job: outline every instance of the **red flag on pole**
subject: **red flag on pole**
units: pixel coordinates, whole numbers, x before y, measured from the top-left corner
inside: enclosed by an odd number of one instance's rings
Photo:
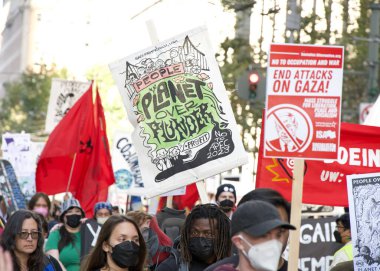
[[[95,143],[92,156],[91,157],[88,169],[85,177],[78,187],[76,193],[76,197],[81,203],[82,207],[85,211],[87,216],[93,216],[93,208],[96,203],[100,201],[106,201],[108,196],[108,187],[114,183],[115,183],[110,154],[108,141],[106,133],[106,123],[103,109],[100,96],[97,89],[96,91],[95,114],[95,127],[96,131],[95,138]]]
[[[97,93],[96,106],[94,106],[92,95],[92,85],[75,104],[59,123],[50,135],[48,140],[41,154],[37,165],[36,176],[36,190],[50,194],[54,194],[69,191],[81,202],[82,207],[88,215],[92,214],[94,203],[99,200],[103,201],[107,199],[106,187],[114,182],[113,172],[112,170],[108,148],[108,141],[105,132],[105,124],[104,115],[100,99]]]

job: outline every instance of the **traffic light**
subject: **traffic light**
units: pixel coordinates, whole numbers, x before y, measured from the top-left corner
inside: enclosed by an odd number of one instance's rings
[[[249,96],[251,99],[255,99],[257,96],[257,90],[258,84],[260,80],[260,76],[259,75],[256,71],[251,71],[253,72],[249,72],[248,75],[249,92]]]
[[[265,102],[265,79],[262,72],[258,69],[248,69],[241,74],[238,78],[236,82],[236,87],[237,95],[242,99],[249,100],[255,102]]]

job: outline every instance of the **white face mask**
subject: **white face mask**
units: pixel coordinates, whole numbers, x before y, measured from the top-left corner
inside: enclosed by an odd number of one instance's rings
[[[238,236],[250,246],[248,253],[243,250],[243,254],[247,257],[252,267],[259,271],[277,271],[282,249],[282,244],[279,240],[275,239],[258,244],[252,245],[242,236]]]
[[[109,217],[99,217],[98,216],[97,221],[100,225],[102,225],[106,222]]]

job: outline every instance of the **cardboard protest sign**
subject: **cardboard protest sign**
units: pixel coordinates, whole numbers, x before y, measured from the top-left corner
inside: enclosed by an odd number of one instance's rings
[[[111,152],[112,156],[112,165],[115,177],[115,184],[111,186],[110,185],[108,199],[113,205],[121,206],[125,206],[128,199],[128,195],[137,195],[141,196],[145,195],[145,190],[138,161],[138,158],[133,144],[129,134],[126,132],[119,131],[115,133]]]
[[[17,175],[23,175],[27,174],[35,168],[35,162],[31,158],[31,138],[30,134],[24,133],[5,133],[2,137],[2,142],[3,158],[9,161],[12,165],[14,169],[17,173]]]
[[[5,133],[2,138],[2,142],[3,158],[9,161],[13,168],[17,177],[18,182],[23,193],[26,198],[30,199],[35,192],[35,177],[36,161],[41,149],[38,149],[38,143],[32,142],[30,134],[24,133]]]
[[[180,35],[111,64],[110,68],[119,89],[131,123],[134,127],[132,138],[139,160],[141,171],[148,198],[167,192],[238,166],[247,162],[247,155],[244,149],[214,55],[211,49],[205,28],[201,27]]]
[[[380,234],[379,236],[380,226],[380,173],[372,173],[368,174],[347,175],[347,183],[349,203],[350,213],[351,236],[353,244],[354,265],[355,271],[375,270],[379,270],[380,266],[380,249],[379,245],[380,241]]]
[[[9,214],[16,210],[21,209],[26,209],[26,200],[20,188],[16,175],[12,166],[9,161],[0,158],[0,191],[5,200]]]
[[[340,115],[343,72],[343,47],[284,44],[271,44],[270,48],[267,75],[266,124],[264,157],[295,157],[311,159],[336,159],[339,145]]]
[[[90,86],[90,82],[84,82],[54,78],[53,77],[48,108],[47,117],[46,115],[45,131],[50,133],[64,116],[81,96]]]
[[[303,193],[303,203],[315,204],[333,206],[348,206],[346,179],[346,175],[376,172],[380,172],[380,143],[379,139],[380,131],[379,127],[345,123],[341,124],[341,139],[337,161],[329,160],[320,161],[306,160],[305,163]],[[278,158],[264,158],[263,153],[263,144],[260,144],[256,182],[256,187],[265,187],[272,188],[280,192],[286,199],[290,200],[291,196],[294,159]]]
[[[3,170],[3,173],[10,187],[12,196],[17,207],[17,209],[26,209],[26,200],[24,195],[22,192],[19,184],[14,170],[12,166],[9,161],[5,160],[1,159],[3,160],[0,160],[1,166]]]
[[[320,218],[314,218],[302,219],[300,231],[300,252],[298,266],[300,270],[321,271],[330,271],[330,266],[333,260],[333,256],[336,251],[342,247],[342,244],[336,242],[333,233],[335,229],[337,217],[324,217]]]
[[[116,178],[116,186],[120,189],[127,190],[127,193],[133,195],[144,195],[144,184],[142,178],[137,155],[134,146],[130,137],[127,133],[121,132],[117,132],[114,137],[113,143],[112,156],[112,163]]]

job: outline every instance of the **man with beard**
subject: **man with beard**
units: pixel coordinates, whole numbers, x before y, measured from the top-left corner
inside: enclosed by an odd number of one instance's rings
[[[236,192],[235,187],[231,184],[222,184],[217,188],[216,197],[215,195],[216,202],[223,212],[225,212],[227,216],[231,219],[233,211],[234,211],[236,202]]]
[[[214,204],[204,204],[195,206],[187,217],[181,232],[178,250],[174,251],[169,258],[162,262],[156,269],[156,271],[178,270],[197,271],[202,271],[209,265],[230,255],[231,251],[230,221],[226,215]]]

